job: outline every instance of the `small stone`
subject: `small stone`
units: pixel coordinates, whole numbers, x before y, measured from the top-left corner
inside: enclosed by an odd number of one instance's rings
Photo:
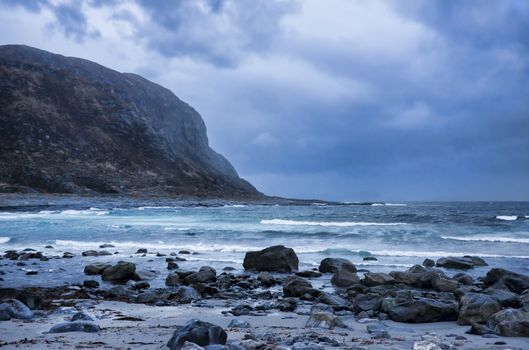
[[[94,280],[87,280],[83,281],[83,286],[87,288],[98,288],[99,286],[99,282]]]
[[[141,248],[137,250],[136,253],[137,254],[147,254],[147,249],[143,248]]]
[[[76,332],[83,332],[94,333],[100,331],[100,327],[92,322],[82,321],[73,321],[75,322],[64,323],[53,326],[48,333],[55,333]]]
[[[244,320],[237,319],[233,319],[228,326],[228,328],[251,328],[251,326],[249,322]]]

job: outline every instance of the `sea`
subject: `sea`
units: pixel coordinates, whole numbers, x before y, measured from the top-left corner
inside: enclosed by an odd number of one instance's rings
[[[205,202],[139,200],[127,198],[101,198],[35,197],[0,197],[0,251],[30,248],[41,251],[53,258],[47,261],[26,261],[24,266],[17,266],[16,261],[0,260],[1,286],[57,285],[64,283],[79,283],[84,280],[83,267],[88,263],[99,262],[132,261],[138,264],[138,268],[157,272],[157,278],[150,285],[162,286],[167,272],[165,259],[172,254],[187,259],[178,263],[182,269],[191,270],[207,265],[215,268],[220,274],[226,267],[242,274],[244,253],[274,245],[283,245],[294,249],[300,260],[300,271],[317,268],[321,260],[327,257],[340,257],[350,259],[359,269],[380,272],[406,269],[428,258],[436,260],[441,257],[472,255],[483,257],[490,266],[474,268],[467,272],[475,277],[484,275],[491,267],[501,267],[520,273],[529,274],[529,202],[467,202],[325,203],[321,202],[283,205],[270,203],[260,204],[215,201]],[[82,252],[87,250],[107,250],[113,255],[98,257],[82,257]],[[59,258],[65,251],[77,255],[72,259]],[[144,256],[135,253],[140,248],[148,249],[148,254]],[[110,244],[114,247],[100,249],[102,244]],[[30,270],[38,271],[36,275],[25,275]],[[363,260],[372,255],[376,260]],[[460,271],[446,271],[450,275]]]

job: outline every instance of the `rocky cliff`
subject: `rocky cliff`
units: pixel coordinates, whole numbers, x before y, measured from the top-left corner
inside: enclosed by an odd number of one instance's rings
[[[83,59],[66,57],[26,46],[8,45],[0,47],[0,191],[36,191],[50,193],[109,193],[236,198],[249,198],[262,196],[253,186],[241,178],[229,162],[209,147],[205,125],[200,115],[190,106],[178,98],[170,91],[135,74],[121,73]]]

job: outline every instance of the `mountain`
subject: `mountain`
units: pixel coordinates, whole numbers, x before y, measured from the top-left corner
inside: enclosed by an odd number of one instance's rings
[[[251,184],[240,178],[232,165],[222,156],[209,147],[205,124],[198,112],[167,89],[135,74],[117,72],[90,61],[78,58],[66,57],[30,47],[17,45],[0,46],[0,192],[35,191],[49,193],[72,193],[79,194],[112,193],[164,196],[188,196],[226,198],[257,198],[263,196]]]

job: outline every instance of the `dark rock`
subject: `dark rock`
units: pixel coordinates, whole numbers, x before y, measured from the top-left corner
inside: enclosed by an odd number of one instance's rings
[[[480,257],[476,256],[470,256],[466,255],[462,257],[471,260],[474,266],[488,266],[488,265],[485,260]]]
[[[228,328],[251,328],[251,326],[249,322],[244,320],[236,319],[234,319],[229,323]]]
[[[191,252],[187,250],[182,250],[177,253],[183,255],[187,255],[191,254]]]
[[[368,324],[366,327],[368,333],[372,335],[370,336],[375,339],[390,339],[391,337],[388,331],[388,327],[384,324],[379,322],[375,322],[375,323]]]
[[[490,287],[483,292],[487,294],[499,300],[499,301],[503,307],[512,307],[516,308],[521,307],[521,301],[520,296],[515,293],[511,292],[508,290],[497,289]]]
[[[439,274],[436,274],[432,276],[431,283],[434,290],[445,292],[454,292],[458,287],[459,289],[459,282],[453,279],[450,279],[444,276]]]
[[[100,331],[100,327],[92,322],[82,321],[75,321],[73,322],[64,323],[53,326],[48,333],[55,333],[76,332],[85,332],[94,333]]]
[[[63,258],[72,258],[76,256],[73,253],[69,252],[64,252],[63,254]]]
[[[472,269],[474,266],[473,260],[469,258],[447,257],[445,258],[441,258],[437,260],[436,265],[436,266],[445,268],[450,269]]]
[[[318,271],[310,270],[306,270],[304,271],[296,272],[295,274],[300,277],[307,278],[317,278],[322,276],[322,273]]]
[[[82,256],[88,256],[93,257],[98,256],[98,252],[94,250],[90,250],[82,252]]]
[[[173,261],[169,261],[167,265],[167,269],[169,270],[173,270],[178,269],[179,265],[175,262]]]
[[[364,277],[361,281],[364,285],[369,286],[386,285],[395,283],[395,279],[391,276],[389,274],[383,273],[373,273],[369,272],[364,275]]]
[[[271,273],[267,272],[261,272],[257,277],[257,278],[261,283],[264,287],[270,287],[277,283],[274,277]]]
[[[372,256],[365,256],[367,257],[363,257],[363,261],[378,261],[378,259],[376,257]]]
[[[134,279],[136,275],[136,267],[134,263],[120,261],[115,265],[107,268],[103,270],[102,274],[102,278],[104,281],[108,281],[116,283],[123,283]]]
[[[99,282],[94,280],[87,280],[83,281],[83,285],[85,288],[89,288],[91,289],[100,287],[99,286]]]
[[[283,292],[285,296],[290,297],[301,297],[307,294],[313,295],[315,292],[319,295],[319,291],[313,289],[312,284],[308,281],[300,277],[294,275],[289,277],[288,277],[283,286]]]
[[[462,284],[468,285],[472,285],[474,281],[472,277],[469,275],[465,273],[458,273],[452,277],[452,278]]]
[[[156,278],[156,272],[147,270],[137,270],[135,271],[133,279],[138,281],[151,280],[155,278]]]
[[[381,308],[393,321],[411,323],[435,322],[446,321],[453,321],[457,319],[458,311],[458,307],[456,303],[450,302],[445,302],[428,298],[421,298],[417,299],[409,298],[385,298],[382,302]]]
[[[529,313],[515,309],[504,309],[492,315],[487,321],[487,325],[497,333],[503,336],[516,337],[529,337]]]
[[[29,320],[33,317],[33,313],[25,304],[20,301],[16,299],[8,299],[1,302],[0,307],[0,313],[4,319],[8,314],[10,318]]]
[[[491,334],[495,334],[494,330],[485,325],[476,323],[473,323],[470,329],[465,332],[468,334],[480,335]]]
[[[145,293],[140,293],[136,298],[136,303],[146,303],[144,304],[152,303],[156,302],[158,300],[158,296],[156,293],[152,292],[143,292]]]
[[[178,286],[182,284],[181,280],[178,274],[176,273],[170,273],[167,277],[165,283],[168,286],[172,286],[170,287],[177,286]]]
[[[131,285],[131,289],[135,290],[139,290],[146,289],[150,288],[150,284],[148,282],[144,281],[140,281]]]
[[[185,326],[175,331],[167,345],[172,350],[180,350],[186,341],[196,344],[200,346],[205,346],[215,344],[226,345],[227,336],[226,332],[219,326],[206,322],[194,319],[187,322]]]
[[[435,261],[431,259],[428,259],[428,258],[423,261],[422,265],[426,267],[434,267],[435,265]]]
[[[502,282],[506,286],[514,293],[521,294],[525,290],[529,289],[529,277],[503,269],[499,268],[492,268],[487,274],[484,281],[486,286],[491,286],[498,282]]]
[[[355,272],[351,272],[348,270],[344,269],[340,269],[335,273],[334,274],[331,280],[331,283],[335,286],[341,288],[346,288],[351,286],[359,282],[359,278]]]
[[[281,245],[276,246],[269,247],[259,251],[246,252],[243,264],[245,270],[248,270],[278,272],[289,272],[296,271],[298,268],[299,260],[293,249],[285,247]]]
[[[198,272],[193,273],[187,276],[183,279],[183,283],[187,285],[198,283],[202,283],[215,282],[216,280],[216,270],[208,266],[204,266],[200,268]]]
[[[490,316],[502,309],[502,307],[499,301],[489,295],[480,293],[467,293],[460,299],[460,311],[457,323],[461,325],[469,325],[475,323],[485,323]]]
[[[177,294],[181,302],[185,303],[189,303],[193,300],[197,300],[201,298],[201,295],[194,288],[187,286],[180,286],[177,291]]]
[[[137,248],[136,254],[147,254],[147,252],[148,252],[146,248],[139,248],[138,250]]]
[[[54,247],[50,245],[47,245],[43,248],[48,249],[54,249]]]
[[[339,258],[325,258],[320,262],[319,271],[323,273],[335,273],[339,271],[344,270],[353,273],[357,272],[356,266],[347,259]]]
[[[114,248],[115,246],[111,244],[102,244],[98,247],[102,249],[109,248]]]
[[[38,271],[34,270],[29,270],[31,271],[27,271],[26,274],[27,275],[37,275],[38,273]]]
[[[97,264],[92,264],[86,265],[84,269],[84,273],[88,275],[101,275],[105,269],[109,268],[112,266],[110,264],[100,263],[95,263]]]
[[[285,298],[277,303],[277,307],[280,311],[287,312],[292,312],[296,310],[297,306],[297,301],[293,298]]]
[[[106,291],[105,295],[112,297],[120,297],[127,296],[130,294],[130,290],[124,286],[122,285],[118,285],[120,286],[115,286]]]
[[[321,292],[321,295],[318,297],[317,302],[324,304],[329,305],[336,307],[346,307],[347,303],[348,302],[344,299],[337,295],[324,292]]]
[[[378,294],[372,293],[366,294],[359,294],[355,296],[353,300],[353,306],[359,310],[366,311],[371,311],[369,310],[377,311],[379,310],[383,299],[383,297]]]
[[[121,73],[86,60],[61,56],[23,45],[5,45],[0,47],[0,66],[2,86],[0,94],[0,177],[5,186],[22,187],[48,193],[114,193],[154,195],[185,195],[199,197],[262,198],[261,194],[250,184],[239,177],[232,165],[223,157],[209,147],[205,123],[196,111],[168,90],[135,74]]]
[[[71,321],[94,321],[92,317],[89,315],[81,311],[79,312],[78,312],[72,316]]]

